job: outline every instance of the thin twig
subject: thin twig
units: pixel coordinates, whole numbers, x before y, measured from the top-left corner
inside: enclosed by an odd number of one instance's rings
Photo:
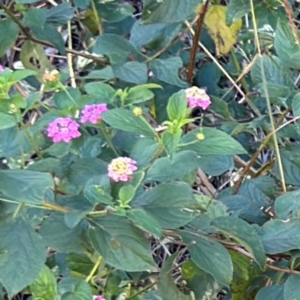
[[[197,21],[197,25],[195,33],[193,37],[193,44],[190,52],[190,56],[188,68],[187,73],[187,81],[191,84],[192,84],[193,78],[193,73],[196,57],[197,50],[198,46],[199,37],[200,37],[204,21],[208,6],[209,2],[209,0],[206,0],[206,1],[199,14],[199,17]]]

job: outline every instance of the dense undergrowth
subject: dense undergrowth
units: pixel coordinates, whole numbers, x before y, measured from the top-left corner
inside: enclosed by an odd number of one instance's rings
[[[292,0],[163,0],[126,1],[122,0],[68,0],[64,1],[4,0],[0,4],[0,221],[0,299],[81,300],[185,300],[300,299],[300,198],[300,124],[300,73],[299,2]]]

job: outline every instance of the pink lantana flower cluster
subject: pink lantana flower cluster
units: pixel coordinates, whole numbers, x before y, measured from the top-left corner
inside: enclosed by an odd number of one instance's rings
[[[1,64],[0,66],[0,72],[3,72],[4,70],[4,68]]]
[[[198,107],[203,108],[201,109],[205,110],[210,106],[211,102],[210,98],[206,93],[206,91],[195,86],[188,88],[185,90],[188,103],[188,106],[192,109]]]
[[[120,181],[125,182],[131,180],[133,172],[137,170],[136,163],[138,163],[134,160],[130,158],[126,157],[119,157],[117,158],[112,160],[110,164],[108,166],[108,175],[113,181],[118,182]]]
[[[77,138],[81,136],[79,129],[80,125],[76,121],[69,117],[59,117],[49,124],[47,130],[47,136],[51,138],[54,143],[64,142],[69,143],[73,139]],[[101,121],[101,114],[107,111],[108,109],[106,104],[94,104],[90,105],[86,105],[82,111],[81,123],[91,122],[92,124],[96,124]],[[1,64],[0,66],[0,73],[1,71]]]
[[[103,296],[97,295],[99,296],[93,296],[93,300],[106,300]]]
[[[106,104],[93,104],[91,105],[86,105],[82,111],[81,123],[84,123],[89,122],[93,124],[97,124],[100,120],[101,122],[101,115],[102,113],[107,111],[108,109]]]
[[[61,141],[68,143],[73,139],[77,138],[81,136],[81,134],[79,131],[79,127],[80,125],[75,121],[69,117],[68,117],[63,118],[61,117],[56,119],[48,125],[47,132],[48,137],[52,138],[53,142],[56,143],[63,142]]]

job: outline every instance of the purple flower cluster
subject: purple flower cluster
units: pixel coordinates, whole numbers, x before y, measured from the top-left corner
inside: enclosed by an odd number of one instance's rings
[[[63,142],[61,141],[68,143],[73,139],[77,138],[81,136],[81,134],[79,131],[79,127],[80,125],[69,117],[63,118],[61,117],[56,119],[48,125],[47,132],[48,137],[52,138],[53,142],[56,143]]]
[[[107,105],[105,104],[93,104],[91,105],[86,105],[82,112],[81,122],[84,123],[89,122],[93,124],[97,124],[100,120],[101,122],[101,115],[102,113],[107,111]]]
[[[205,110],[210,106],[211,102],[210,98],[206,93],[204,89],[201,89],[197,87],[193,86],[185,90],[188,103],[188,106],[192,109],[197,107],[201,107],[204,111]]]
[[[97,296],[93,296],[93,300],[107,300],[105,298],[99,295]]]
[[[3,72],[4,70],[4,68],[1,64],[0,66],[0,72]]]

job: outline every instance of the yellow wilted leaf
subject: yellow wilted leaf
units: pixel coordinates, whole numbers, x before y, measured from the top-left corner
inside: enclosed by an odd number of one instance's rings
[[[204,22],[216,46],[217,56],[221,56],[229,53],[231,49],[236,42],[238,33],[242,26],[242,20],[240,19],[235,22],[230,26],[226,26],[226,17],[227,7],[220,5],[212,5],[207,12],[205,18]]]

